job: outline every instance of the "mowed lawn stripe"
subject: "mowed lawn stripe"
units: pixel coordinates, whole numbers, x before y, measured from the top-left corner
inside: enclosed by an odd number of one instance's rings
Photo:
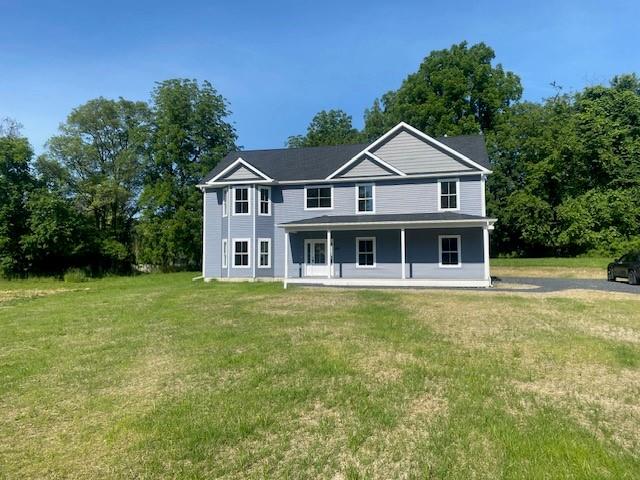
[[[293,288],[284,291],[280,284],[193,283],[187,273],[98,280],[80,284],[3,282],[2,290],[29,292],[36,288],[66,291],[0,301],[0,359],[0,474],[24,478],[97,476],[163,478],[261,478],[268,477],[381,478],[409,477],[444,478],[632,478],[640,468],[638,455],[640,394],[638,334],[640,303],[630,296],[615,300],[463,291],[406,291]]]

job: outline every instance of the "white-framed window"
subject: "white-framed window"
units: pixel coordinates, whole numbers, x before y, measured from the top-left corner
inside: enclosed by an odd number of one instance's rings
[[[374,268],[376,265],[376,241],[375,237],[356,237],[356,268]]]
[[[333,209],[333,186],[322,186],[320,187],[305,187],[305,210],[312,210]]]
[[[233,268],[249,268],[250,264],[250,239],[233,239]]]
[[[229,194],[229,189],[230,188],[226,187],[222,190],[222,214],[224,218],[228,215],[228,208],[229,204],[228,200]]]
[[[233,191],[234,193],[233,202],[234,204],[233,215],[248,215],[250,214],[249,187],[244,186],[242,187],[234,187]]]
[[[258,201],[259,205],[258,210],[258,214],[262,216],[267,216],[271,215],[271,188],[269,187],[262,186],[258,188],[258,195],[259,199]]]
[[[439,266],[442,268],[457,268],[461,267],[461,239],[460,235],[439,235]]]
[[[459,179],[440,179],[438,182],[438,210],[459,210]]]
[[[227,268],[228,266],[228,244],[227,239],[222,239],[222,268]]]
[[[271,268],[271,238],[261,238],[258,240],[259,250],[259,259],[258,268]]]
[[[375,185],[372,183],[367,183],[365,184],[356,184],[356,213],[375,213]]]

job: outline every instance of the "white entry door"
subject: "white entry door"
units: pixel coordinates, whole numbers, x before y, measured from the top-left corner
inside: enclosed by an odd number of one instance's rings
[[[310,239],[305,241],[305,276],[328,276],[329,268],[328,262],[327,245],[326,239]]]

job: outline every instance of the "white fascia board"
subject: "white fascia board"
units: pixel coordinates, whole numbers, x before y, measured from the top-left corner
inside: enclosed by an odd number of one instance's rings
[[[216,180],[237,166],[241,165],[248,169],[253,173],[261,177],[266,181],[273,182],[273,179],[269,177],[258,169],[253,166],[245,161],[240,157],[239,157],[227,167],[214,177],[211,180],[207,181],[205,185],[210,185],[216,183]],[[246,182],[249,183],[255,183],[255,180]],[[233,182],[236,183],[242,183],[240,182]]]
[[[490,170],[475,162],[466,156],[431,137],[425,133],[404,122],[400,122],[392,131],[399,128],[404,128],[406,129],[428,142],[443,149],[449,153],[457,157],[467,163],[477,168],[484,173],[490,173]]]
[[[321,228],[337,228],[368,229],[375,226],[378,229],[418,228],[430,228],[447,227],[451,228],[458,227],[478,227],[491,226],[498,220],[494,219],[474,219],[466,220],[443,220],[401,221],[365,222],[326,223],[302,224],[298,225],[278,224],[277,226],[286,230],[305,230]]]
[[[378,157],[374,154],[366,150],[363,150],[328,176],[325,180],[330,180],[340,173],[346,169],[351,165],[364,157],[364,158],[368,157],[385,168],[395,173],[400,176],[406,176],[406,174]]]

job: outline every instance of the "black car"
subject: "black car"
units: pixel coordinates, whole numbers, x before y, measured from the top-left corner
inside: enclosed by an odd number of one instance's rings
[[[607,273],[608,281],[614,281],[620,277],[628,279],[629,284],[634,285],[640,284],[640,252],[634,252],[626,254],[608,265]]]

